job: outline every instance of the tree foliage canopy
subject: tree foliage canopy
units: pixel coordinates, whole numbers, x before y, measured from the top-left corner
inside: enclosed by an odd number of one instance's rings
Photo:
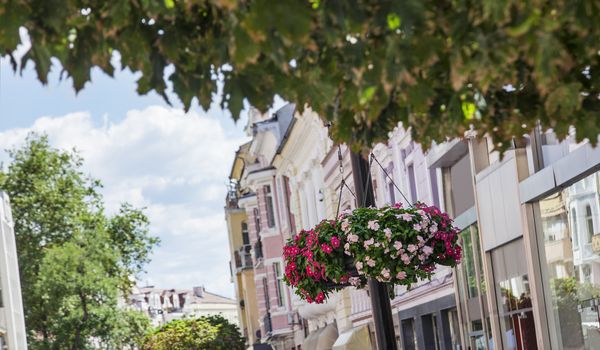
[[[100,346],[107,349],[132,349],[139,344],[150,324],[146,315],[118,308],[118,298],[126,296],[132,284],[132,277],[140,272],[157,240],[148,234],[148,220],[142,211],[125,204],[112,216],[105,215],[101,196],[98,192],[100,183],[84,175],[81,170],[82,160],[75,152],[64,152],[51,148],[46,137],[31,134],[23,147],[9,152],[12,160],[6,171],[0,173],[0,188],[9,194],[13,213],[29,349],[94,349]]]
[[[599,132],[600,52],[597,44],[600,40],[600,3],[594,0],[525,2],[516,0],[451,1],[301,0],[113,0],[70,0],[64,1],[0,0],[0,54],[10,55],[19,43],[18,28],[26,27],[32,44],[19,66],[33,60],[40,81],[46,83],[53,56],[67,75],[73,78],[74,89],[80,90],[90,78],[90,69],[96,65],[108,74],[114,73],[111,58],[116,50],[120,55],[122,67],[141,72],[137,88],[141,95],[153,90],[166,97],[167,79],[187,109],[195,96],[206,110],[221,81],[223,89],[221,104],[238,117],[244,98],[262,111],[269,106],[275,93],[302,106],[306,103],[321,115],[334,122],[332,132],[335,139],[363,147],[387,138],[387,133],[400,122],[412,127],[413,137],[424,145],[462,135],[472,125],[477,131],[491,135],[499,148],[505,148],[513,137],[527,133],[538,121],[564,138],[571,125],[576,127],[578,139],[588,138],[595,143]],[[166,76],[165,70],[171,64],[175,69]]]
[[[147,336],[140,350],[178,350],[201,349],[226,350],[241,350],[245,349],[244,340],[241,336],[237,327],[229,322],[221,316],[206,316],[195,319],[188,319],[174,320],[155,330]]]

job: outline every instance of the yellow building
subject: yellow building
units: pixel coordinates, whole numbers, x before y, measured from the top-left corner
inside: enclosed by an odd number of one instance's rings
[[[238,308],[240,328],[249,348],[254,348],[254,344],[260,343],[260,331],[259,316],[257,304],[256,289],[254,281],[253,263],[249,238],[246,211],[238,205],[240,200],[243,200],[243,193],[241,193],[238,185],[245,166],[244,157],[250,144],[248,143],[241,146],[236,153],[230,176],[230,188],[226,199],[225,212],[225,217],[227,224],[231,258],[230,263],[232,278],[236,291],[236,298],[238,302]]]

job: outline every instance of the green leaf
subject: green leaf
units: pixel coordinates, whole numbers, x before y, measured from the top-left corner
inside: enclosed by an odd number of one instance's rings
[[[388,28],[391,30],[395,30],[399,28],[401,24],[401,20],[399,16],[398,15],[394,13],[391,13],[387,15],[387,20]]]
[[[465,101],[461,102],[461,107],[463,112],[463,116],[464,116],[466,120],[473,120],[475,117],[476,111],[477,109],[475,104],[471,102]]]
[[[375,86],[370,86],[364,90],[360,96],[360,98],[359,102],[361,105],[365,105],[370,101],[372,100],[374,96],[377,89],[377,87]]]
[[[175,7],[175,1],[173,0],[164,0],[165,7],[168,9],[171,9]]]

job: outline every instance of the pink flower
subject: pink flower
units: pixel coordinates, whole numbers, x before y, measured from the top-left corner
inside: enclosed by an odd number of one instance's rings
[[[413,215],[408,213],[402,213],[404,214],[397,215],[397,219],[398,218],[404,219],[402,220],[409,222],[407,221],[412,221]]]
[[[358,242],[359,238],[359,236],[355,234],[348,234],[347,237],[348,242],[353,243],[354,243]]]
[[[372,220],[368,222],[368,228],[375,231],[379,230],[379,224],[377,220]]]
[[[401,271],[397,273],[396,276],[397,279],[401,280],[405,279],[407,275],[405,271]]]
[[[407,248],[407,249],[410,253],[414,253],[418,248],[416,245],[410,244],[409,244]]]
[[[390,228],[385,228],[384,231],[386,237],[389,242],[391,239],[392,233]]]
[[[350,277],[349,279],[349,283],[354,286],[356,287],[357,286],[360,284],[360,278],[358,277]]]
[[[365,259],[366,262],[368,266],[373,267],[376,265],[376,261],[371,258],[368,255]]]
[[[422,227],[420,224],[414,224],[413,227],[414,230],[419,231],[423,228]]]
[[[340,245],[340,241],[338,237],[334,236],[332,237],[331,238],[331,244],[333,247],[334,248],[338,248]]]
[[[384,268],[383,270],[382,268],[381,275],[382,277],[387,280],[388,279],[391,277],[390,272],[390,270],[386,268]]]
[[[362,270],[363,266],[363,263],[361,261],[357,261],[359,262],[356,262],[355,267],[356,265],[357,270],[360,270],[358,271]]]
[[[324,296],[323,292],[319,292],[315,299],[315,302],[320,304],[321,302],[322,304],[324,300]]]
[[[436,224],[435,224],[431,226],[429,230],[432,234],[438,231],[438,228]]]
[[[326,254],[330,254],[333,250],[330,246],[325,243],[323,243],[322,245],[321,243],[321,248]]]
[[[341,227],[342,231],[343,231],[347,233],[350,229],[350,222],[349,224],[348,220],[344,220],[343,222],[342,220]]]
[[[423,254],[426,256],[428,256],[432,254],[434,250],[431,246],[424,246],[422,249]]]
[[[418,255],[418,259],[422,262],[425,262],[423,261],[427,258],[423,255]]]
[[[401,242],[399,241],[395,241],[394,243],[394,247],[397,251],[398,250],[402,249],[403,246]]]
[[[404,263],[404,264],[408,265],[410,263],[411,259],[407,254],[403,254],[401,255],[401,259]]]
[[[371,239],[364,241],[363,246],[364,244],[365,249],[368,249],[370,245],[373,245],[374,244],[374,240],[372,237]]]

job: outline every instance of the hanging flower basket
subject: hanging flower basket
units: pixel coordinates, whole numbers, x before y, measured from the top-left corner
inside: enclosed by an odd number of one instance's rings
[[[403,285],[410,286],[419,280],[430,279],[437,265],[454,266],[461,260],[461,248],[458,242],[458,231],[453,225],[451,219],[437,208],[418,203],[413,207],[403,208],[399,205],[377,208],[359,208],[350,213],[342,213],[337,220],[323,221],[312,230],[303,231],[287,243],[284,249],[284,256],[286,260],[286,282],[295,288],[298,295],[309,302],[323,303],[330,293],[350,285],[360,288],[364,288],[369,278],[394,285]]]

